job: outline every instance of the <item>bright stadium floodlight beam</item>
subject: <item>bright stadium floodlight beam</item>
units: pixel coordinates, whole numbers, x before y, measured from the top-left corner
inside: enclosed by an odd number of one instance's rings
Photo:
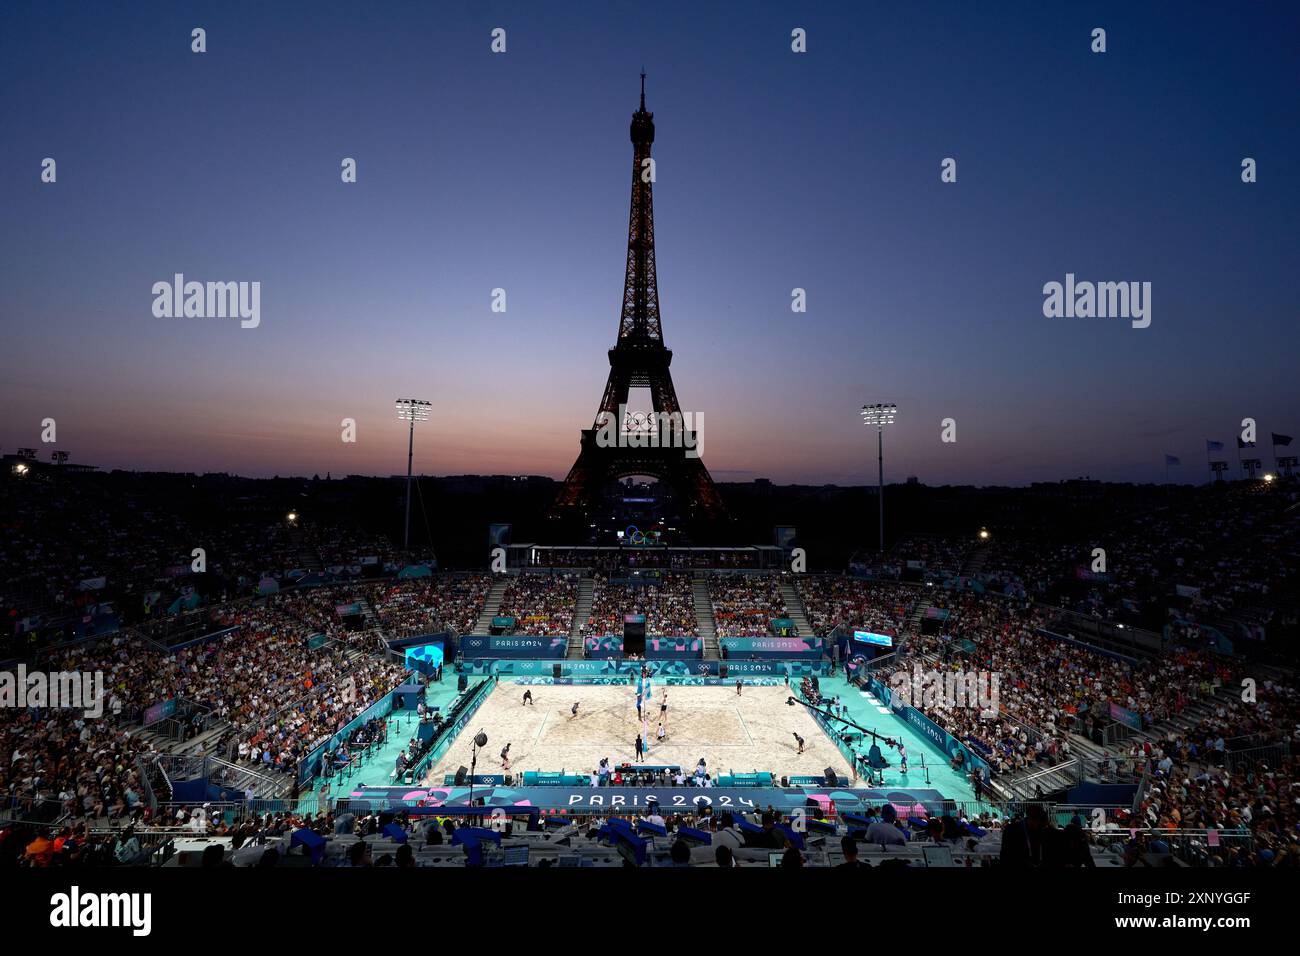
[[[408,469],[406,489],[404,544],[404,552],[409,558],[409,535],[414,425],[417,421],[428,421],[432,402],[409,398],[396,400],[395,405],[398,419],[409,423],[408,448]]]
[[[864,425],[877,428],[878,436],[878,469],[879,533],[879,551],[882,555],[884,551],[883,512],[883,432],[885,427],[894,423],[898,406],[894,403],[876,403],[862,406],[861,413]]]

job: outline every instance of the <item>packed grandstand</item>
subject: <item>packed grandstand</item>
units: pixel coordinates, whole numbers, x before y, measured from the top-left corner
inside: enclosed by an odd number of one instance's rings
[[[546,564],[502,571],[439,568],[431,556],[404,558],[381,534],[258,510],[216,521],[97,491],[94,482],[10,480],[0,485],[6,529],[0,547],[7,672],[103,674],[102,714],[23,701],[0,710],[0,842],[4,863],[38,867],[92,865],[757,865],[922,865],[940,851],[960,865],[1023,865],[1026,845],[1038,863],[1066,866],[1294,866],[1300,857],[1294,752],[1300,737],[1300,699],[1285,648],[1297,632],[1300,541],[1296,482],[1244,483],[1167,498],[1158,488],[1104,532],[1109,571],[1092,570],[1093,540],[1059,540],[1048,526],[980,535],[903,535],[884,555],[862,551],[844,568],[796,572],[750,565],[737,549],[547,549]],[[504,753],[481,782],[462,765],[439,778],[431,768],[470,762],[466,720],[504,683],[513,699],[584,680],[629,686],[650,744],[659,694],[681,687],[715,687],[720,696],[764,688],[810,715],[846,774],[797,772],[805,741],[762,750],[744,773],[616,759],[582,766],[510,766]],[[997,675],[995,706],[976,708],[945,694],[900,696],[897,674]],[[654,795],[713,789],[732,803],[692,798],[669,806]],[[645,797],[612,806],[590,797],[608,786]],[[646,647],[624,646],[626,621],[643,618]],[[206,541],[206,568],[195,570],[192,543]],[[546,805],[559,786],[570,789],[567,806]]]

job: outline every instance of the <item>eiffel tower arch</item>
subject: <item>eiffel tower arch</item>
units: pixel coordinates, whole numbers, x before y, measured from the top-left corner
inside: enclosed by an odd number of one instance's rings
[[[652,184],[647,173],[655,131],[652,113],[646,111],[643,72],[640,107],[632,116],[630,135],[633,146],[632,182],[624,292],[617,342],[608,352],[610,372],[593,427],[582,431],[579,454],[554,504],[553,518],[585,514],[599,501],[608,484],[633,475],[651,475],[673,488],[689,519],[716,520],[726,513],[714,482],[696,451],[697,435],[687,427],[681,427],[681,410],[670,373],[672,351],[664,345],[657,289]],[[654,416],[649,426],[625,413],[630,388],[648,388]],[[671,434],[662,426],[665,421],[676,423]]]

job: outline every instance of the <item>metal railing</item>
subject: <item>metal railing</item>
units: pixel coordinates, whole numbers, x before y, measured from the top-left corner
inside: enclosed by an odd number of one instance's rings
[[[1234,773],[1244,768],[1253,768],[1263,764],[1273,767],[1277,767],[1292,755],[1289,741],[1281,742],[1235,751],[1230,749],[1225,752],[1225,759],[1228,770]]]
[[[1089,835],[1094,844],[1115,852],[1135,841],[1147,853],[1156,852],[1161,848],[1155,844],[1162,843],[1172,855],[1192,865],[1205,864],[1215,855],[1225,856],[1232,852],[1249,853],[1254,851],[1254,836],[1248,830],[1229,830],[1136,828],[1120,827],[1089,830]]]
[[[68,816],[63,807],[62,801],[56,798],[31,798],[15,796],[6,796],[0,804],[0,821],[18,823],[22,822],[46,825],[55,825]]]

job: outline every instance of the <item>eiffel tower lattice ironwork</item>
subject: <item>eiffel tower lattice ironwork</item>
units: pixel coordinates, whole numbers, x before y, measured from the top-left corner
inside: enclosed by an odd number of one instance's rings
[[[655,131],[652,113],[645,111],[644,72],[642,76],[640,109],[632,115],[630,135],[633,146],[632,186],[624,292],[617,343],[608,353],[610,372],[593,428],[582,430],[580,453],[556,499],[554,516],[586,511],[599,500],[608,483],[632,475],[652,475],[672,487],[691,518],[716,519],[725,514],[721,498],[698,453],[699,435],[684,421],[669,369],[673,353],[663,343],[655,260],[651,149]],[[649,388],[653,415],[629,414],[626,408],[630,387]]]

